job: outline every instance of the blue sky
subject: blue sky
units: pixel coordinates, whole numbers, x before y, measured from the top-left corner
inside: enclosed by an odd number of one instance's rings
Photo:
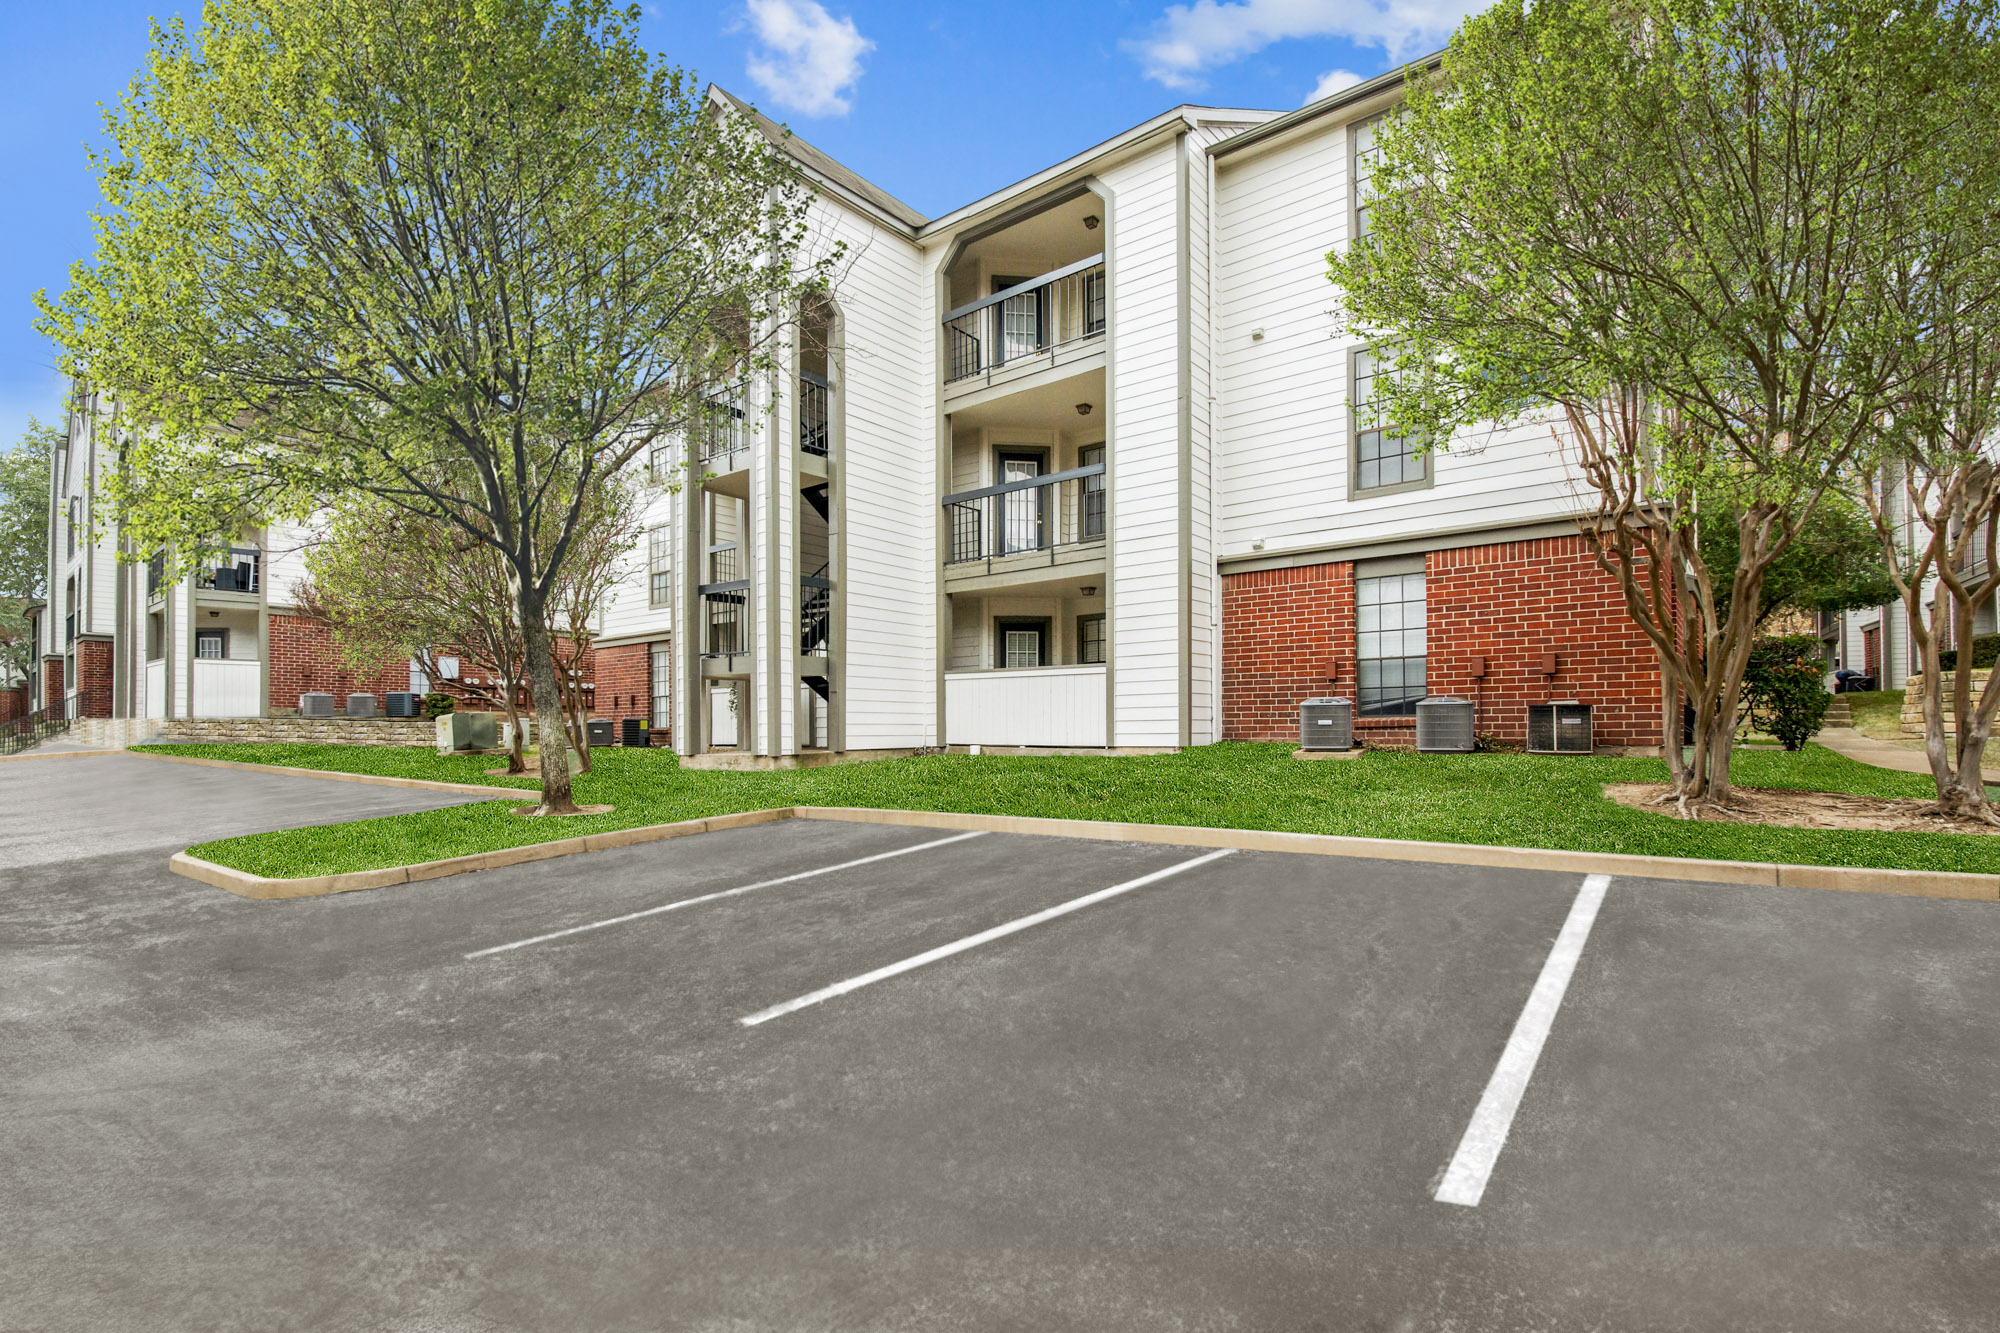
[[[1285,109],[1438,47],[1472,4],[1464,0],[1084,0],[971,5],[882,0],[743,0],[703,3],[649,0],[641,29],[653,50],[746,98],[887,191],[935,217],[1182,102]],[[31,328],[35,290],[61,291],[70,264],[90,256],[95,189],[84,150],[102,131],[99,104],[114,101],[144,59],[149,15],[195,15],[199,0],[69,0],[65,3],[0,5],[0,178],[11,182],[0,254],[0,443],[16,439],[30,412],[54,419],[62,395],[48,344]]]

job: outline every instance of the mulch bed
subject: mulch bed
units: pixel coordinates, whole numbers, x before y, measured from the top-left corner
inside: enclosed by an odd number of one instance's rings
[[[2000,834],[2000,827],[1946,819],[1929,812],[1935,803],[1922,799],[1892,799],[1847,794],[1768,788],[1737,787],[1731,791],[1731,812],[1718,817],[1743,822],[1806,828],[1931,833]],[[1652,803],[1672,789],[1667,784],[1619,783],[1605,786],[1605,796],[1619,804],[1672,816],[1673,805]]]

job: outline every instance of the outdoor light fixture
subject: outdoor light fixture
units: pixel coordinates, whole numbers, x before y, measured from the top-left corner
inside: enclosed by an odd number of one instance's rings
[[[1084,585],[1079,588],[1080,595],[1086,598],[1094,597],[1098,590],[1096,585]]]
[[[1262,327],[1252,328],[1250,336],[1253,341],[1259,341],[1263,339],[1265,335],[1265,331]]]
[[[1075,409],[1080,416],[1088,416],[1093,409],[1092,403],[1087,402],[1075,404]]]
[[[1100,224],[1100,218],[1096,215],[1088,215],[1083,218],[1083,223],[1087,230],[1096,230]]]

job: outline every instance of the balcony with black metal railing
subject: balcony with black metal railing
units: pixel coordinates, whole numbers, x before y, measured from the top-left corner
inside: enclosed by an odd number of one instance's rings
[[[1099,462],[1065,471],[947,495],[942,501],[947,521],[946,575],[948,580],[1101,561],[1106,528],[1105,464]]]
[[[1076,359],[1074,354],[1099,347],[1107,326],[1107,274],[1103,255],[1099,253],[947,312],[942,321],[948,395],[992,384],[1010,372],[1026,374],[1037,368],[1060,366]]]
[[[195,586],[198,591],[254,595],[261,590],[261,551],[256,548],[230,548],[212,565],[205,565],[195,573]]]
[[[708,550],[709,581],[700,585],[697,590],[701,603],[701,656],[708,674],[735,674],[740,666],[737,660],[751,653],[751,622],[748,615],[750,579],[741,577],[735,543],[717,543]],[[747,669],[747,660],[740,667]]]

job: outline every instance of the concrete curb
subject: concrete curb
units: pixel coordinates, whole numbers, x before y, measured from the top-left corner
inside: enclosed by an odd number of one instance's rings
[[[1338,856],[1689,881],[1866,892],[2000,903],[2000,875],[1742,862],[1282,832],[1025,817],[826,807],[795,807],[795,817],[1105,840]]]
[[[0,763],[84,757],[93,757],[126,753],[123,749],[91,749],[53,752],[44,754],[24,754],[0,756]]]
[[[533,801],[539,797],[535,788],[505,788],[389,776],[303,768],[194,756],[170,755],[144,751],[116,751],[102,753],[130,753],[137,757],[176,763],[227,768],[403,788],[473,794],[491,798]]]
[[[181,852],[171,857],[170,868],[174,873],[256,900],[296,899],[387,887],[602,850],[793,818],[792,808],[779,808],[611,831],[402,866],[301,878],[271,878],[250,874]]]

